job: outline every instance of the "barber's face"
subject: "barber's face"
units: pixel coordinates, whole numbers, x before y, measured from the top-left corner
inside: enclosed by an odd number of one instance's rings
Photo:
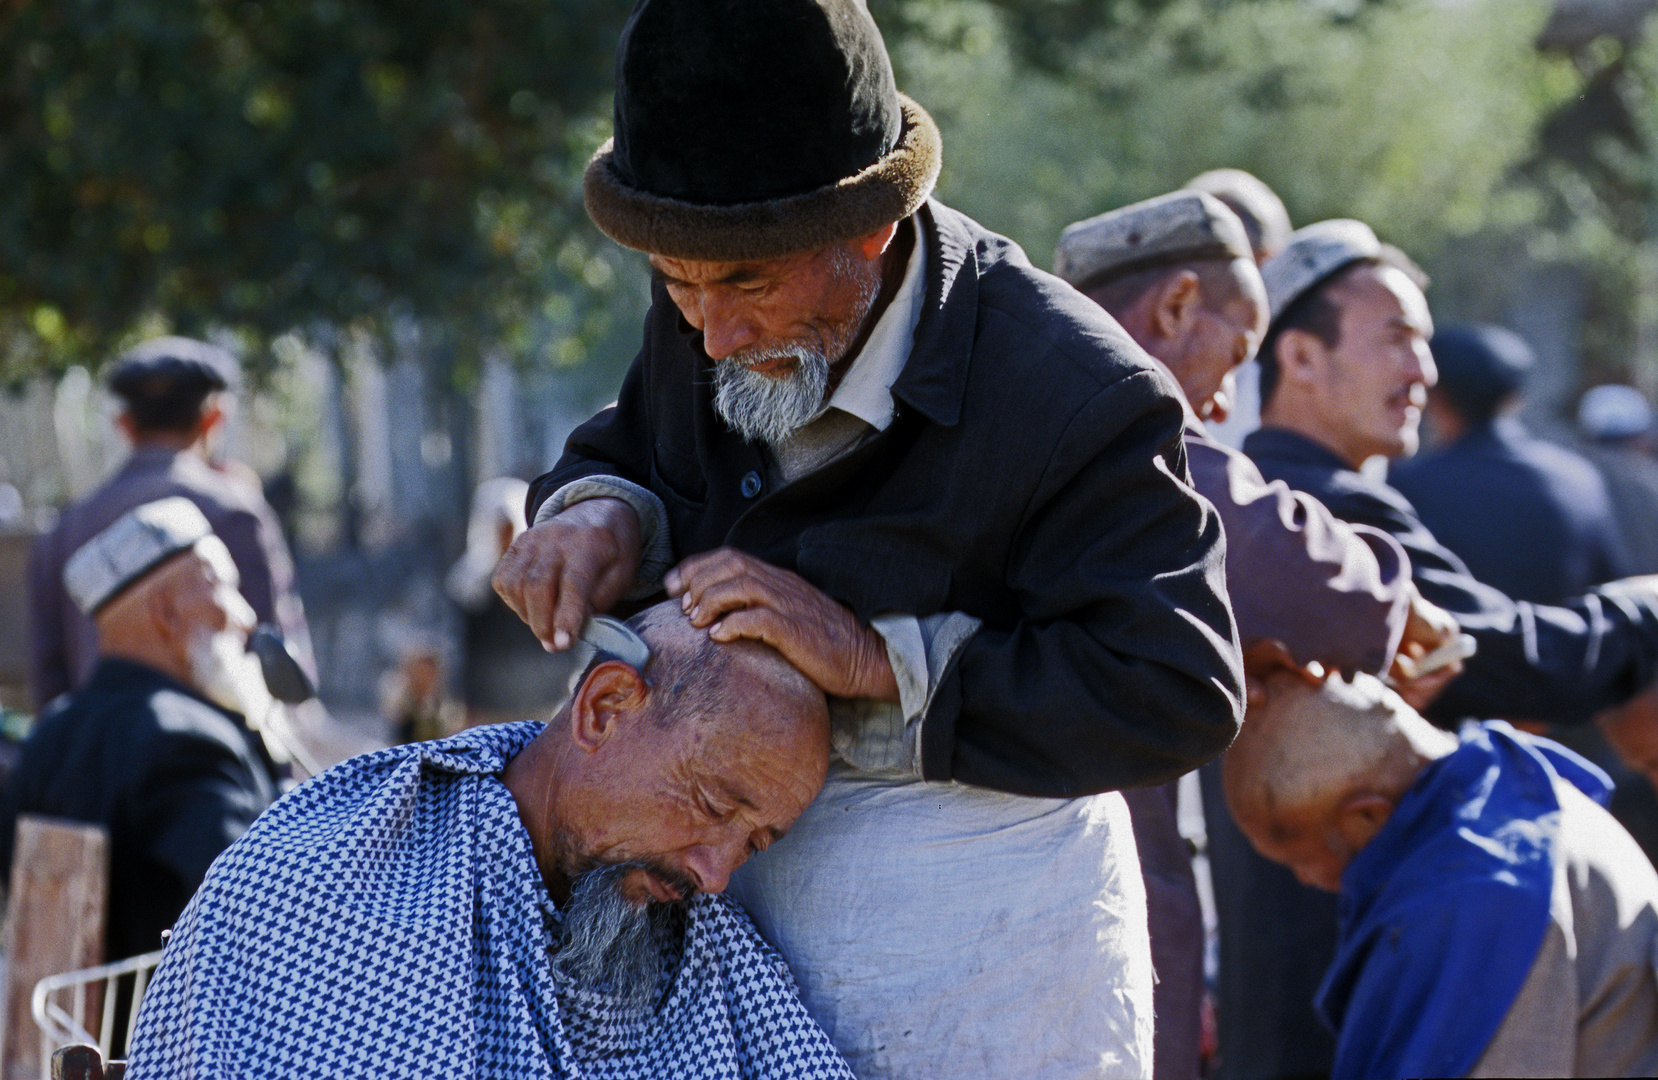
[[[822,787],[828,754],[821,730],[812,725],[785,726],[768,716],[765,704],[757,701],[738,705],[713,722],[687,717],[664,729],[647,714],[640,714],[596,752],[594,766],[599,769],[598,796],[571,810],[564,828],[573,847],[565,872],[585,870],[597,864],[641,861],[650,869],[636,871],[622,887],[637,901],[684,899],[693,891],[716,893],[725,890],[731,874],[753,853],[761,851],[783,835]]]
[[[726,262],[676,259],[653,255],[649,261],[687,323],[703,333],[703,349],[712,361],[733,360],[760,374],[784,377],[792,367],[786,358],[745,362],[744,356],[800,345],[822,350],[832,364],[841,358],[868,310],[868,282],[872,272],[878,285],[878,268],[867,266],[858,274],[853,244],[758,262]]]
[[[1354,466],[1374,455],[1396,458],[1414,453],[1419,445],[1419,426],[1427,390],[1438,378],[1427,342],[1433,329],[1424,295],[1402,271],[1392,267],[1361,267],[1331,287],[1329,295],[1340,311],[1340,337],[1333,350],[1314,345],[1322,356],[1316,393],[1319,408],[1339,445],[1332,447]]]

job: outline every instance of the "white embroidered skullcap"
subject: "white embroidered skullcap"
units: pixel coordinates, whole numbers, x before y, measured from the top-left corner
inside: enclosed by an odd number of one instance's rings
[[[1356,261],[1382,257],[1382,245],[1370,227],[1354,219],[1331,219],[1306,226],[1294,232],[1282,252],[1268,260],[1261,268],[1270,304],[1271,319],[1275,321],[1300,297],[1338,271]]]
[[[148,503],[129,511],[76,550],[64,566],[63,579],[67,591],[81,611],[92,616],[128,586],[135,583],[172,556],[193,546],[196,542],[212,534],[211,526],[198,507],[187,498],[175,496]]]

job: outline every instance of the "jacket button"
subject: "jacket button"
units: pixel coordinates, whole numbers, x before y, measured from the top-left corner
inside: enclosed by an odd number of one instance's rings
[[[743,476],[740,482],[740,490],[743,497],[751,499],[755,497],[760,493],[762,486],[762,479],[757,471],[750,471]]]

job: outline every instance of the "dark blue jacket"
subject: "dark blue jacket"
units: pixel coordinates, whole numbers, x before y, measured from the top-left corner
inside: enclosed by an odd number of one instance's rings
[[[1439,542],[1398,489],[1354,471],[1332,451],[1301,435],[1281,429],[1263,428],[1246,437],[1244,448],[1268,479],[1283,479],[1290,487],[1313,494],[1341,519],[1377,527],[1396,537],[1409,555],[1415,583],[1424,598],[1450,611],[1478,642],[1478,652],[1428,711],[1431,718],[1445,723],[1469,716],[1553,722],[1580,722],[1635,695],[1658,677],[1658,602],[1633,590],[1600,587],[1557,607],[1518,601],[1475,578],[1460,558]]]
[[[242,717],[221,708],[153,668],[125,660],[103,658],[85,685],[54,704],[30,733],[0,804],[0,871],[10,873],[17,816],[36,814],[105,826],[109,830],[110,876],[106,958],[113,960],[161,948],[161,934],[178,917],[217,856],[240,836],[277,795],[272,766],[259,738],[248,730]]]
[[[1605,483],[1596,467],[1578,454],[1530,435],[1516,418],[1505,417],[1470,431],[1446,447],[1398,463],[1390,470],[1389,481],[1408,499],[1437,540],[1461,557],[1475,578],[1519,600],[1556,605],[1631,572]]]

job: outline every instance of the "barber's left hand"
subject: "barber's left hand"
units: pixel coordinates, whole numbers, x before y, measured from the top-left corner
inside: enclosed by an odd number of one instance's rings
[[[665,576],[668,595],[679,598],[694,627],[707,628],[711,638],[724,643],[743,638],[762,641],[776,649],[823,691],[836,696],[898,702],[899,694],[883,638],[851,612],[799,576],[729,547],[688,557]]]

